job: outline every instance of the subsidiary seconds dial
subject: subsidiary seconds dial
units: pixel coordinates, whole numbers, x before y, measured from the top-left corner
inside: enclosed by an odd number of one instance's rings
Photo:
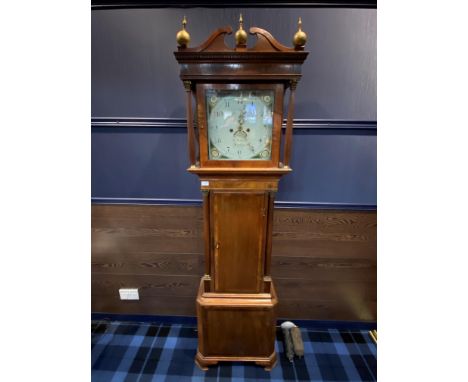
[[[209,158],[213,160],[271,160],[271,155],[273,116],[274,94],[272,90],[208,90],[206,94],[207,114],[208,118]]]

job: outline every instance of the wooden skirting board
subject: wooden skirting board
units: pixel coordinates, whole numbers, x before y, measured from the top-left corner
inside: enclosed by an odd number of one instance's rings
[[[195,301],[199,283],[204,271],[202,209],[197,206],[125,205],[109,205],[92,205],[92,311],[98,313],[192,316],[196,315]],[[277,314],[278,318],[324,320],[376,321],[376,211],[348,211],[276,208],[274,218],[272,264],[272,274],[279,299]],[[140,301],[120,301],[118,288],[139,288]]]

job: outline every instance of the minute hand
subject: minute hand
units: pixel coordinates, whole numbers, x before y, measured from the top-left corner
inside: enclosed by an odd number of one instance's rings
[[[239,115],[238,122],[239,122],[238,131],[243,131],[243,125],[245,121],[245,114],[246,112],[244,108],[240,113]]]

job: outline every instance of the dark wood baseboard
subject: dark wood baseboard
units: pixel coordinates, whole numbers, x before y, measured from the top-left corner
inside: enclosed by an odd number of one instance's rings
[[[92,311],[101,313],[190,316],[195,316],[195,299],[200,278],[203,273],[202,210],[196,206],[121,205],[92,205]],[[274,219],[272,271],[279,299],[278,317],[294,319],[376,321],[376,211],[346,211],[276,208]],[[122,287],[139,287],[140,301],[120,301],[118,291]]]

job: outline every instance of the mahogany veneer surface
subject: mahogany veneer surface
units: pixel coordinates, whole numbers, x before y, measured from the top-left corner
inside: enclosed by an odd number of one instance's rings
[[[92,311],[104,313],[172,315],[196,316],[195,302],[200,278],[204,274],[203,217],[202,207],[196,206],[117,205],[92,205]],[[272,274],[279,300],[277,311],[278,317],[295,319],[376,321],[376,211],[348,211],[275,208],[273,231]],[[120,301],[118,291],[122,287],[139,287],[140,301]]]

